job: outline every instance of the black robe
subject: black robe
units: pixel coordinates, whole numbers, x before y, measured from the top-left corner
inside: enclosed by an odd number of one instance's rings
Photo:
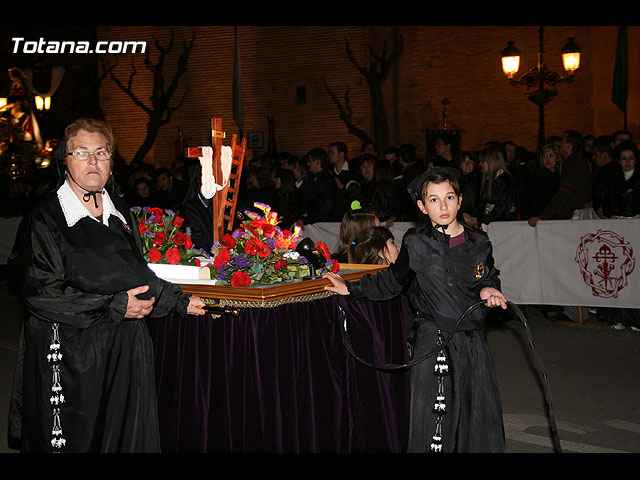
[[[429,225],[409,230],[405,233],[398,258],[394,264],[374,275],[365,276],[357,283],[346,282],[351,296],[354,300],[363,296],[373,300],[383,300],[395,297],[404,290],[412,307],[418,311],[418,326],[413,354],[414,359],[421,357],[437,348],[439,336],[452,338],[445,349],[450,373],[444,377],[444,387],[446,410],[442,423],[442,452],[504,452],[504,438],[501,403],[493,363],[484,330],[487,308],[483,307],[468,315],[457,325],[458,318],[471,306],[479,301],[479,291],[486,287],[500,288],[499,272],[494,265],[491,244],[486,233],[474,228],[465,227],[465,242],[452,248],[448,244],[449,238]],[[437,358],[434,354],[411,369],[411,401],[410,430],[408,448],[409,452],[424,452],[429,450],[436,427],[437,416],[433,411],[438,390],[438,380],[434,374]]]
[[[145,320],[124,319],[128,299],[126,291],[140,285],[150,285],[147,298],[152,294],[157,299],[151,316],[163,316],[174,310],[185,315],[188,301],[179,286],[161,280],[148,268],[140,252],[140,240],[135,221],[125,204],[115,197],[113,202],[128,221],[126,227],[116,215],[109,216],[109,227],[86,216],[69,228],[55,193],[25,217],[19,230],[12,259],[21,282],[21,290],[27,313],[22,329],[11,401],[9,420],[9,443],[18,443],[22,452],[156,452],[160,450],[152,343]]]

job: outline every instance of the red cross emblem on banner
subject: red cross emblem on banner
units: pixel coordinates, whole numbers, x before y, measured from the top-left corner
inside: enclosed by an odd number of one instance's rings
[[[575,260],[578,264],[584,281],[591,289],[594,296],[606,298],[616,298],[621,290],[628,285],[628,277],[635,268],[635,260],[632,247],[625,239],[616,233],[611,231],[599,229],[595,234],[591,233],[581,237],[576,253]]]

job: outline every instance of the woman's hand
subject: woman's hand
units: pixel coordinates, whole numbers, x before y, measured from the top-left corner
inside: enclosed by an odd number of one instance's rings
[[[324,273],[323,277],[331,282],[332,286],[325,286],[324,289],[330,291],[337,293],[341,295],[349,295],[349,293],[344,280],[338,275],[334,273],[329,272],[325,274]]]
[[[500,306],[504,309],[508,308],[507,307],[507,301],[505,296],[498,290],[492,287],[484,287],[480,292],[480,298],[485,301],[487,307],[495,307]]]
[[[141,300],[136,296],[149,290],[149,285],[142,286],[136,287],[127,291],[128,298],[127,307],[124,317],[134,319],[141,319],[148,315],[152,311],[155,300],[155,296],[148,300]]]
[[[207,313],[203,308],[205,304],[201,298],[197,296],[191,296],[189,299],[189,303],[187,309],[187,313],[193,315],[203,315]]]

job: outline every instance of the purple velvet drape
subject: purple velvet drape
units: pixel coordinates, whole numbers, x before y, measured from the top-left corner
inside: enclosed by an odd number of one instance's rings
[[[405,323],[401,298],[378,303],[364,299],[353,302],[337,295],[322,299],[268,308],[244,308],[239,317],[223,316],[219,318],[188,316],[184,320],[175,315],[147,322],[155,344],[156,374],[162,446],[163,452],[403,452],[406,447],[409,405],[409,380],[407,370],[387,372],[363,366],[348,354],[342,342],[342,327],[337,306],[341,303],[347,314],[349,338],[357,355],[375,364],[406,362],[406,344]]]

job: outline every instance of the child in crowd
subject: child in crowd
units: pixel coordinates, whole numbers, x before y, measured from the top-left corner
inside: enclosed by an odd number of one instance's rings
[[[448,167],[434,167],[409,184],[409,191],[421,212],[430,220],[426,225],[406,231],[397,259],[388,268],[362,278],[357,282],[346,282],[336,274],[323,275],[332,283],[324,289],[355,299],[365,297],[374,300],[384,300],[396,297],[405,290],[417,312],[418,330],[413,358],[420,358],[448,340],[438,354],[429,356],[411,369],[411,404],[408,452],[438,451],[443,452],[504,452],[504,438],[501,403],[491,355],[484,331],[484,324],[487,312],[484,307],[471,311],[458,325],[458,320],[469,307],[483,300],[487,307],[507,307],[506,300],[500,290],[499,272],[494,266],[491,243],[486,233],[458,221],[461,199],[457,173]]]
[[[399,250],[397,245],[395,244],[393,235],[389,229],[383,226],[374,226],[362,230],[355,238],[349,250],[349,263],[362,264],[371,264],[388,265],[394,263],[398,255]]]
[[[379,221],[376,215],[370,209],[362,207],[359,201],[353,201],[348,211],[343,216],[340,227],[338,244],[335,251],[331,257],[341,263],[349,263],[349,249],[354,239],[359,232],[368,227],[379,225]]]

